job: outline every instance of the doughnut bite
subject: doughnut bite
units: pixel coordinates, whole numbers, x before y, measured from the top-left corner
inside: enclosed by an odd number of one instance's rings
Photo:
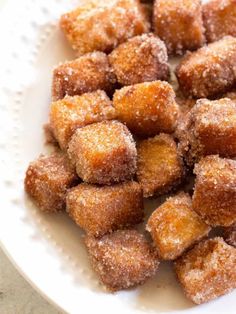
[[[236,38],[229,36],[227,36],[222,39],[200,49],[192,53],[187,53],[179,64],[176,69],[176,74],[179,84],[181,90],[185,96],[195,98],[211,98],[228,91],[236,83],[236,71],[232,70],[236,67]]]
[[[52,89],[52,100],[55,101],[63,98],[67,95],[72,96],[95,91],[100,89],[105,91],[109,94],[113,91],[116,81],[115,76],[109,64],[108,58],[106,54],[101,52],[93,52],[84,55],[74,60],[63,63],[56,67],[53,72]]]
[[[118,230],[116,232],[106,235],[99,239],[91,236],[86,236],[85,242],[93,269],[97,274],[102,284],[105,285],[108,290],[115,291],[130,288],[144,283],[149,278],[155,275],[158,268],[159,262],[154,250],[144,237],[144,236],[135,230]]]
[[[236,161],[234,160],[221,158],[216,155],[211,155],[201,159],[199,163],[195,165],[194,172],[196,174],[196,178],[193,197],[193,208],[202,218],[205,221],[212,226],[229,226],[236,222]]]
[[[204,223],[198,215],[193,211],[191,198],[187,193],[182,192],[174,196],[169,198],[159,207],[153,212],[148,221],[146,228],[151,234],[153,240],[161,259],[168,260],[172,260],[182,255],[184,251],[207,235],[210,231],[210,227]]]
[[[68,192],[66,201],[67,207],[67,211],[73,220],[90,235],[97,236],[101,236],[116,230],[125,228],[142,222],[144,217],[143,198],[142,190],[140,186],[137,182],[131,181],[125,183],[108,186],[97,186],[83,183],[73,188]]]
[[[227,35],[236,36],[236,4],[235,0],[210,0],[202,6],[203,18],[205,29],[206,38],[208,42],[213,42],[218,40],[222,38]]]
[[[113,104],[115,108],[117,117],[119,120],[126,124],[129,129],[135,134],[142,137],[154,136],[161,132],[172,133],[175,129],[179,113],[179,108],[175,101],[175,94],[171,85],[166,82],[158,81],[147,82],[125,87],[116,91],[113,97]]]
[[[105,120],[110,120],[115,118],[115,110],[110,100],[104,91],[99,90],[94,92],[88,93],[78,96],[67,96],[60,100],[56,101],[51,104],[50,111],[50,124],[52,128],[53,133],[55,137],[59,143],[61,149],[65,150],[68,146],[69,141],[71,137],[77,128],[80,128],[93,123],[98,122]]]
[[[146,13],[138,0],[108,0],[104,1],[89,0],[72,11],[63,15],[60,20],[60,25],[69,43],[79,56],[89,52],[96,51],[111,52],[116,46],[130,38],[149,31],[150,27]]]
[[[197,101],[195,105],[186,117],[185,125],[178,125],[176,134],[180,141],[179,147],[189,166],[191,166],[203,156],[214,154],[218,154],[223,157],[236,157],[236,102],[226,98],[222,98],[222,99],[211,101],[207,99],[201,99]]]
[[[236,286],[236,249],[226,244],[221,237],[203,241],[198,244],[191,250],[186,253],[175,262],[175,271],[187,297],[196,304],[201,304],[212,300],[233,290]]]
[[[109,56],[109,60],[112,67],[117,78],[117,81],[122,85],[131,85],[143,82],[146,82],[158,80],[168,80],[169,76],[169,72],[168,59],[166,47],[164,43],[157,37],[154,34],[150,33],[134,37],[123,43],[113,50]]]
[[[156,35],[160,37],[165,43],[167,47],[168,54],[175,55],[181,55],[187,50],[195,50],[202,46],[205,42],[204,30],[202,18],[201,4],[201,0],[155,0],[154,4],[153,23],[154,30]]]
[[[148,197],[156,195],[161,195],[166,193],[170,191],[183,181],[185,171],[183,165],[182,160],[178,152],[176,143],[171,135],[161,133],[160,135],[144,140],[139,141],[137,145],[138,158],[137,165],[137,178],[143,189],[144,197]]]
[[[49,156],[45,156],[41,155],[37,160],[31,162],[27,170],[24,182],[25,186],[25,191],[31,196],[35,203],[42,211],[47,212],[56,212],[65,209],[65,203],[67,190],[73,186],[77,183],[78,179],[75,172],[70,164],[68,158],[64,155],[60,151]]]
[[[125,125],[117,121],[102,121],[104,122],[95,123],[76,130],[69,144],[68,153],[72,162],[76,167],[77,173],[82,180],[88,183],[101,184],[111,184],[132,179],[136,171],[136,165],[137,153],[135,143],[131,134]]]

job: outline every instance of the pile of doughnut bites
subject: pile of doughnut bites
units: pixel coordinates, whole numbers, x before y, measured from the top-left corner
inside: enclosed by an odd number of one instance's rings
[[[25,181],[25,189],[42,211],[51,213],[66,210],[70,216],[86,233],[85,243],[92,265],[100,280],[112,292],[141,284],[156,274],[161,260],[173,260],[174,269],[187,297],[197,304],[203,303],[227,293],[236,287],[236,159],[236,92],[231,90],[236,83],[236,0],[211,0],[206,5],[197,0],[160,0],[143,4],[136,0],[89,1],[61,17],[60,26],[77,56],[74,60],[61,64],[54,69],[52,87],[52,103],[50,107],[50,122],[48,126],[58,147],[52,155],[40,157],[28,166]],[[144,220],[143,198],[165,195],[172,193],[149,217],[146,227],[151,236],[150,240],[133,227]],[[169,71],[168,56],[184,55],[175,71],[178,83],[176,93],[168,81],[174,74]],[[194,187],[188,194],[183,187],[190,176],[194,177]],[[221,237],[207,237],[214,227],[221,227]]]

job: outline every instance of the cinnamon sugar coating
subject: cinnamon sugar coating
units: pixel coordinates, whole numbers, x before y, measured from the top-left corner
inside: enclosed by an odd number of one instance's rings
[[[78,96],[67,96],[61,100],[56,101],[51,104],[50,113],[50,124],[52,128],[54,134],[60,145],[61,149],[66,149],[69,141],[76,129],[87,125],[92,123],[99,122],[105,120],[110,120],[115,118],[115,111],[110,100],[104,91],[99,90],[94,92],[88,93]]]
[[[187,53],[182,60],[176,69],[176,73],[181,90],[186,96],[190,96],[196,98],[208,98],[227,91],[236,83],[236,73],[234,69],[236,65],[236,38],[229,36],[227,36],[222,39],[208,45],[192,53]]]
[[[107,55],[101,52],[93,52],[84,55],[74,60],[63,63],[56,67],[53,72],[52,93],[52,97],[53,101],[55,101],[64,98],[64,96],[68,95],[72,96],[94,91],[101,89],[109,93],[113,91],[116,81],[116,79],[109,64]]]
[[[148,221],[146,229],[150,232],[157,249],[159,257],[166,260],[173,260],[180,256],[185,250],[204,237],[209,233],[210,227],[204,223],[198,215],[193,211],[191,198],[187,193],[182,192],[174,196],[169,198],[159,207],[153,212]]]
[[[175,94],[171,85],[166,82],[158,81],[150,82],[137,84],[130,86],[128,86],[116,91],[113,97],[113,104],[115,108],[118,119],[126,124],[129,129],[134,133],[142,137],[153,136],[161,132],[172,133],[175,129],[177,122],[179,112],[179,108],[175,101]]]
[[[213,42],[218,40],[222,38],[227,35],[236,36],[236,0],[211,0],[206,3],[202,6],[203,14],[203,19],[206,32],[206,38],[208,42]]]
[[[235,224],[229,227],[226,227],[224,230],[224,238],[226,242],[230,245],[234,246],[236,249],[236,222]]]
[[[199,163],[195,165],[194,172],[196,174],[196,178],[193,197],[193,208],[209,225],[216,226],[229,226],[236,222],[236,161],[234,160],[221,158],[215,155],[211,155],[201,159]]]
[[[132,178],[136,171],[136,163],[137,153],[134,141],[131,134],[125,125],[117,121],[102,121],[104,122],[95,123],[76,130],[69,144],[68,155],[75,166],[78,174],[85,182],[99,184],[110,184],[132,179]]]
[[[226,98],[222,98],[222,99],[211,101],[207,99],[201,99],[196,102],[196,104],[188,114],[182,124],[178,124],[176,134],[180,141],[179,147],[187,163],[191,166],[200,159],[200,157],[212,154],[218,154],[223,157],[236,157],[236,102]]]
[[[201,4],[201,0],[155,0],[154,4],[153,21],[153,25],[156,35],[160,37],[165,43],[167,47],[168,53],[172,55],[175,54],[181,55],[187,50],[196,50],[204,44],[205,40],[203,23],[202,19]]]
[[[104,1],[100,0],[88,0],[85,5],[80,5],[79,7],[72,11],[63,15],[60,20],[60,25],[67,38],[69,43],[79,56],[88,52],[97,51],[109,52],[121,43],[132,37],[149,31],[150,27],[146,13],[138,0],[108,0]]]
[[[74,221],[90,235],[97,236],[101,236],[116,230],[125,228],[142,222],[144,216],[143,199],[142,190],[140,186],[137,182],[131,181],[125,183],[108,186],[96,186],[83,183],[70,190],[67,195],[67,211]]]
[[[157,37],[154,34],[150,33],[134,37],[123,43],[113,50],[109,56],[109,60],[112,67],[117,78],[117,81],[122,85],[131,85],[143,82],[158,80],[167,80],[169,76],[169,72],[168,59],[166,47],[164,43]]]
[[[193,249],[186,253],[175,262],[175,271],[187,297],[195,303],[200,304],[207,302],[227,293],[236,288],[236,249],[226,244],[222,238],[214,238],[198,243]]]
[[[97,273],[102,284],[104,284],[108,290],[115,291],[130,288],[142,284],[149,278],[155,275],[158,268],[159,262],[152,248],[143,235],[135,230],[120,230],[110,234],[106,235],[100,239],[89,236],[85,237],[85,242],[89,255],[93,269]]]
[[[176,144],[172,136],[167,134],[162,134],[145,140],[139,141],[137,145],[138,159],[137,178],[143,189],[144,197],[149,197],[155,195],[160,195],[164,194],[168,192],[178,185],[182,180],[184,176],[184,169],[183,165],[182,160],[177,150]]]
[[[31,162],[27,170],[24,183],[26,192],[30,195],[36,204],[42,211],[47,212],[56,212],[65,209],[65,204],[66,194],[67,190],[73,186],[77,183],[78,179],[66,156],[60,152],[58,152],[49,156],[45,156],[41,155],[36,161]]]

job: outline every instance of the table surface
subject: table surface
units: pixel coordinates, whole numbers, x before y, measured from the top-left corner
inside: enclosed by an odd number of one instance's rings
[[[30,285],[18,272],[14,267],[1,249],[0,250],[0,313],[3,314],[62,314],[62,312],[57,311],[54,307],[45,300],[38,292],[33,289]],[[0,11],[4,4],[8,0],[0,0]]]
[[[0,313],[3,314],[61,314],[63,313],[58,311],[44,299],[40,296],[18,272],[14,267],[1,249],[0,250]]]

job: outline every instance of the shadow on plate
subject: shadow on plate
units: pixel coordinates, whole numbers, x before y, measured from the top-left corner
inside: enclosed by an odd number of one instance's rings
[[[157,275],[153,278],[146,282],[143,286],[139,287],[137,293],[136,306],[146,312],[150,311],[154,311],[157,313],[161,313],[188,309],[194,306],[192,302],[188,301],[184,295],[183,292],[176,279],[171,263],[165,262],[161,262]]]

